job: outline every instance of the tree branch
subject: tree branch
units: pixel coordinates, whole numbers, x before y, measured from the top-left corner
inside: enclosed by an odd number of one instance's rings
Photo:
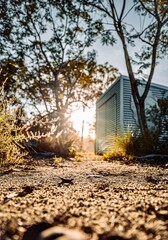
[[[121,21],[124,13],[126,4],[126,0],[123,0],[123,3],[121,13],[119,19],[119,21]]]
[[[144,0],[139,0],[139,1],[142,6],[149,14],[154,16],[155,18],[155,14],[153,13],[151,13],[153,12],[149,10],[145,5],[143,1]]]

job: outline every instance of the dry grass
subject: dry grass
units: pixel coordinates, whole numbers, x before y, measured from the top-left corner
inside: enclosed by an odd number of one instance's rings
[[[0,112],[0,167],[10,166],[20,164],[23,162],[23,159],[26,154],[24,151],[24,147],[23,147],[22,143],[25,139],[25,136],[22,131],[22,128],[18,127],[15,123],[16,120],[14,116],[15,116],[13,111],[13,114],[12,112],[1,109]]]

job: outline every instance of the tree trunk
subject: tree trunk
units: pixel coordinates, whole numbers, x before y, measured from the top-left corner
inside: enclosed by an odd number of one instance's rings
[[[139,125],[142,136],[146,137],[145,136],[147,135],[148,129],[146,118],[145,109],[145,101],[141,98],[139,99],[138,100],[136,104],[136,108],[137,112],[138,120]]]
[[[134,102],[136,109],[138,120],[139,126],[142,136],[144,136],[145,137],[148,131],[147,123],[146,119],[145,110],[145,97],[147,96],[141,97],[139,93],[137,80],[135,78],[132,67],[130,58],[125,40],[125,39],[120,22],[119,23],[119,24],[115,26],[118,34],[121,40],[123,48],[127,70],[130,81],[131,86],[131,90]]]

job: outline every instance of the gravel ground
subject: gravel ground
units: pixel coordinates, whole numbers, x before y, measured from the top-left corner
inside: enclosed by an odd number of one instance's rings
[[[0,198],[0,224],[1,240],[15,240],[22,239],[24,234],[31,225],[46,222],[54,226],[62,226],[68,229],[73,229],[82,231],[85,235],[86,240],[120,240],[124,239],[147,240],[168,240],[168,189],[167,185],[168,181],[168,171],[165,164],[164,167],[137,163],[127,164],[117,161],[110,162],[102,161],[95,157],[94,160],[89,158],[84,158],[80,161],[74,160],[63,160],[55,165],[52,160],[26,160],[25,164],[10,171],[0,175],[1,184],[0,189],[1,193]],[[31,235],[26,239],[35,240]],[[67,179],[62,181],[60,177]]]

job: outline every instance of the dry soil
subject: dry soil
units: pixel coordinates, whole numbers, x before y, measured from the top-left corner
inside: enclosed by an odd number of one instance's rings
[[[5,240],[11,239],[13,240],[22,239],[23,235],[30,226],[36,223],[47,222],[55,226],[63,226],[67,228],[78,229],[85,232],[88,240],[110,240],[114,239],[157,240],[168,240],[168,198],[168,189],[167,185],[168,181],[168,171],[166,166],[134,163],[127,164],[119,161],[108,162],[95,158],[85,157],[81,159],[63,160],[57,163],[53,163],[53,160],[45,159],[27,159],[23,165],[0,175],[0,230],[1,234],[0,239]],[[70,183],[62,181],[60,177],[67,179],[71,179]]]

